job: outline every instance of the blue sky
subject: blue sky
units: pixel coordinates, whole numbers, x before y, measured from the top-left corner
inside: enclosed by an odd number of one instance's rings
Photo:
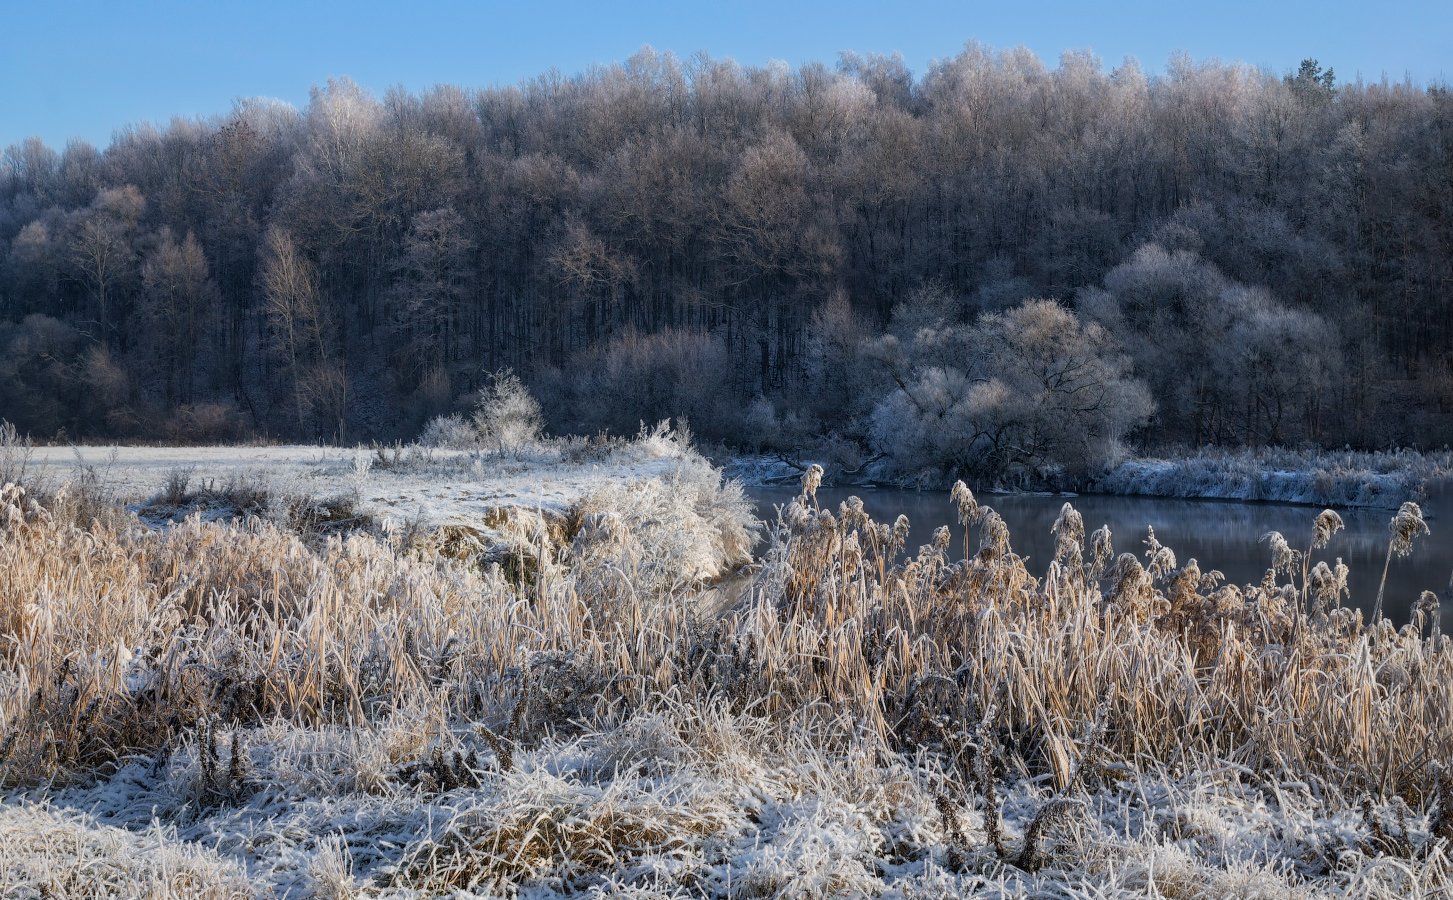
[[[442,83],[476,86],[514,82],[554,68],[566,73],[625,58],[644,45],[686,56],[699,50],[745,63],[835,61],[839,50],[900,52],[917,75],[933,60],[953,55],[971,38],[1000,48],[1024,44],[1052,64],[1067,49],[1091,49],[1112,67],[1128,55],[1157,72],[1175,50],[1288,71],[1307,55],[1334,67],[1340,79],[1453,81],[1453,0],[1322,0],[1316,3],[1234,0],[1098,2],[813,2],[532,2],[329,2],[254,0],[246,3],[41,0],[0,0],[0,147],[36,134],[56,147],[77,136],[101,145],[124,123],[223,113],[237,97],[269,95],[302,106],[312,85],[343,74],[380,93],[396,83],[415,90]]]

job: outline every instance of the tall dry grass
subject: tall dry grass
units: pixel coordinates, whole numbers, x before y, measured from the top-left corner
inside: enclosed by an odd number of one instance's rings
[[[1056,525],[1057,553],[1043,574],[1028,571],[1001,518],[960,486],[944,504],[981,537],[967,560],[950,563],[948,529],[914,552],[904,547],[906,523],[874,523],[857,502],[822,510],[810,485],[783,512],[742,600],[706,615],[707,586],[664,570],[701,552],[664,534],[643,542],[623,509],[661,516],[674,489],[701,522],[712,520],[698,484],[669,482],[635,494],[623,488],[586,501],[562,534],[537,533],[539,565],[519,571],[412,536],[360,532],[310,540],[269,522],[205,523],[197,518],[155,533],[122,516],[80,518],[11,484],[0,492],[0,779],[16,792],[94,780],[141,761],[164,772],[177,754],[196,762],[200,805],[247,802],[250,737],[275,731],[395,735],[354,790],[508,791],[519,755],[573,736],[602,732],[668,706],[688,717],[734,716],[828,760],[852,751],[881,761],[935,759],[944,833],[959,863],[998,844],[996,786],[1025,780],[1053,791],[1001,865],[1038,868],[1041,841],[1086,781],[1232,769],[1257,785],[1309,784],[1326,810],[1392,804],[1419,812],[1413,826],[1366,816],[1367,852],[1428,860],[1453,833],[1453,805],[1438,789],[1453,748],[1453,642],[1436,632],[1436,597],[1408,627],[1368,622],[1347,606],[1341,561],[1313,560],[1334,524],[1325,516],[1309,522],[1305,539],[1268,541],[1268,573],[1261,585],[1233,586],[1149,538],[1144,554],[1114,553],[1114,535],[1092,533],[1068,504]],[[613,806],[539,830],[515,821],[477,822],[409,850],[392,872],[393,883],[442,889],[517,884],[552,870],[562,846],[587,844],[588,870],[604,869],[614,846],[700,847],[697,821],[669,812],[622,818]],[[981,807],[980,839],[957,824],[958,808]],[[750,536],[717,521],[731,554]],[[1306,878],[1334,875],[1335,860],[1305,864]]]

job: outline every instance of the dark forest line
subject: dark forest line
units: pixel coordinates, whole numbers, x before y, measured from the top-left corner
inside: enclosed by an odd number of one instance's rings
[[[345,79],[315,90],[306,109],[248,100],[216,119],[127,128],[105,150],[75,142],[58,151],[34,140],[5,149],[0,165],[0,417],[39,437],[204,441],[242,439],[409,440],[436,416],[468,408],[490,373],[513,368],[531,386],[553,432],[634,433],[639,422],[684,415],[698,435],[743,449],[831,448],[839,455],[889,454],[904,471],[1093,469],[1123,445],[1434,446],[1453,442],[1453,94],[1443,85],[1341,83],[1311,59],[1292,75],[1176,58],[1161,76],[1071,53],[1050,69],[1027,51],[969,47],[915,79],[896,57],[844,55],[836,66],[760,67],[643,52],[624,64],[479,91],[452,87],[374,97]]]

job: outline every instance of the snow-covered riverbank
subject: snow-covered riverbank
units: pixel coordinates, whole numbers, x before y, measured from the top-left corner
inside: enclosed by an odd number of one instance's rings
[[[1172,498],[1278,502],[1348,508],[1396,509],[1405,500],[1421,501],[1440,483],[1453,481],[1453,453],[1448,450],[1425,453],[1409,450],[1375,452],[1268,449],[1225,450],[1208,448],[1189,454],[1164,457],[1133,457],[1082,484],[1070,485],[1080,493]],[[743,455],[724,462],[726,474],[754,487],[791,484],[800,478],[805,465],[819,461],[805,456],[800,462],[769,455]],[[954,479],[947,474],[935,479],[896,477],[886,463],[881,462],[847,475],[827,465],[827,483],[843,486],[906,486],[947,490]],[[1002,485],[982,485],[987,492],[1006,490]]]
[[[1408,450],[1381,452],[1337,451],[1300,451],[1280,449],[1227,451],[1206,449],[1190,455],[1167,458],[1138,458],[1125,461],[1091,484],[1091,490],[1099,493],[1197,499],[1225,499],[1310,504],[1337,507],[1396,508],[1406,500],[1422,501],[1432,485],[1453,477],[1453,454],[1445,450],[1426,454]]]

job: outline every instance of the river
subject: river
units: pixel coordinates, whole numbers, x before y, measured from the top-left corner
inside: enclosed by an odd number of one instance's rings
[[[1026,558],[1031,573],[1042,575],[1054,552],[1050,527],[1067,501],[1083,514],[1087,534],[1102,525],[1109,525],[1117,552],[1144,553],[1147,527],[1153,527],[1158,541],[1173,550],[1180,565],[1193,557],[1204,572],[1216,568],[1235,584],[1259,583],[1271,561],[1271,549],[1261,538],[1270,531],[1281,531],[1294,548],[1307,548],[1317,508],[1304,505],[1093,495],[984,494],[978,500],[996,509],[1009,526],[1013,550]],[[1424,507],[1432,534],[1418,539],[1410,556],[1392,559],[1384,602],[1385,612],[1400,624],[1408,621],[1412,605],[1423,590],[1431,590],[1447,601],[1453,567],[1453,490],[1445,485],[1433,493]],[[863,499],[867,512],[878,521],[892,522],[900,513],[908,517],[912,526],[907,549],[911,552],[928,541],[938,525],[950,525],[955,536],[949,547],[956,558],[962,556],[964,534],[947,491],[914,491],[879,488],[823,488],[817,493],[820,505],[835,512],[839,503],[855,494]],[[1379,509],[1338,509],[1346,527],[1312,558],[1333,564],[1339,556],[1350,568],[1351,603],[1371,612],[1388,548],[1388,523],[1394,511]],[[764,520],[775,520],[775,505],[788,503],[798,491],[792,487],[755,487],[747,489]],[[1453,603],[1443,603],[1444,627],[1453,626]],[[970,547],[978,547],[977,533]]]

